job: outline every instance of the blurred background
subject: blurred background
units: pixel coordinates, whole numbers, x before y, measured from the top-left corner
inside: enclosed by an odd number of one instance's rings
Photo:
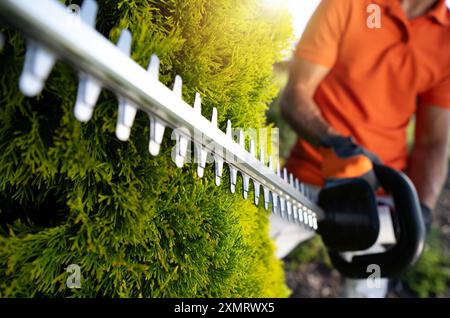
[[[429,237],[425,251],[421,259],[412,270],[400,280],[391,283],[389,297],[450,297],[450,176],[441,197],[438,206],[434,213],[433,229]],[[325,249],[319,237],[316,237],[310,241],[299,245],[285,260],[286,279],[288,285],[293,291],[292,297],[341,297],[342,293],[341,278],[337,271],[332,268]],[[292,20],[295,39],[292,44],[292,50],[300,38],[309,20],[320,0],[261,0],[268,9],[275,10],[280,6],[287,6],[292,15]],[[269,122],[280,128],[280,156],[282,160],[286,159],[292,146],[296,139],[296,135],[281,118],[279,110],[278,100],[274,100],[267,113]],[[283,88],[287,80],[287,71],[292,52],[286,52],[286,60],[273,66],[278,85]],[[412,118],[409,131],[409,144],[413,144],[414,119]],[[448,4],[450,8],[450,0],[446,0]]]

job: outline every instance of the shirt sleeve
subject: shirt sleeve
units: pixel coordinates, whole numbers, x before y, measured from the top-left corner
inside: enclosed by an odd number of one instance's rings
[[[323,65],[327,67],[332,67],[336,62],[341,39],[346,27],[346,22],[349,18],[351,1],[347,0],[322,0],[309,22],[298,44],[294,53],[294,57],[303,58],[311,62]]]
[[[450,109],[450,75],[449,75],[441,81],[436,85],[427,91],[420,95],[420,101],[422,105],[432,105],[436,106]]]

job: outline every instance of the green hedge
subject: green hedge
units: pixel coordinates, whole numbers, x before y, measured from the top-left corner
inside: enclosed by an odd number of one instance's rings
[[[82,124],[75,120],[73,113],[77,84],[76,73],[66,65],[57,63],[40,97],[30,99],[23,97],[16,87],[24,59],[24,42],[22,37],[11,30],[3,28],[7,42],[0,58],[0,296],[79,297],[283,297],[288,295],[281,264],[273,255],[273,243],[269,240],[267,214],[262,208],[229,193],[227,181],[220,187],[214,187],[212,165],[208,166],[204,179],[197,179],[193,165],[178,170],[169,157],[173,144],[168,131],[159,157],[153,158],[148,154],[148,117],[139,112],[129,143],[121,143],[114,135],[117,106],[116,98],[111,92],[103,92],[90,123]],[[131,29],[133,36],[132,58],[145,68],[153,52],[161,58],[161,81],[170,86],[176,73],[181,75],[185,83],[184,99],[192,104],[195,91],[202,93],[204,104],[203,113],[209,116],[214,105],[219,111],[219,124],[223,129],[226,119],[231,119],[234,126],[258,128],[265,125],[265,107],[277,93],[272,74],[272,64],[281,57],[291,35],[289,18],[284,10],[271,12],[259,5],[259,0],[146,0],[102,0],[96,27],[105,35],[116,41],[122,28]],[[82,277],[81,289],[67,289],[65,268],[72,263],[80,265]]]
[[[415,293],[420,297],[439,297],[449,295],[450,285],[450,256],[444,251],[445,235],[440,228],[432,228],[427,240],[423,254],[417,263],[401,280]]]

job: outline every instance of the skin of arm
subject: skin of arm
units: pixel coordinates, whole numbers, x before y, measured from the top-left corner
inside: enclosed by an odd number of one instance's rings
[[[413,19],[424,14],[434,7],[433,6],[439,1],[437,0],[402,0],[401,5],[404,11],[408,18],[409,19]]]
[[[416,117],[415,142],[410,158],[408,174],[415,185],[419,195],[420,201],[428,207],[434,209],[447,177],[449,160],[448,156],[450,125],[450,111],[440,107],[430,105],[425,107],[419,107]]]
[[[338,134],[325,120],[313,98],[317,88],[330,71],[330,68],[317,64],[312,63],[298,57],[291,62],[290,69],[289,79],[281,98],[280,103],[282,116],[300,137],[315,146],[319,146],[321,138]]]

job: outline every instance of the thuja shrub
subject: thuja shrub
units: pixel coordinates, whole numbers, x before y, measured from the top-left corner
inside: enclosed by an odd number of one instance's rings
[[[214,186],[213,165],[209,165],[203,179],[197,179],[194,163],[179,170],[171,160],[172,141],[168,130],[159,157],[152,158],[148,152],[149,121],[146,114],[138,113],[130,140],[125,143],[119,141],[114,134],[118,103],[113,93],[103,91],[90,122],[82,124],[74,119],[73,110],[77,86],[77,74],[68,66],[58,63],[52,72],[43,92],[36,98],[26,98],[19,92],[17,83],[24,60],[25,42],[21,35],[3,26],[5,43],[0,58],[0,297],[282,297],[288,295],[281,264],[273,255],[273,245],[268,236],[267,212],[236,195],[229,194],[226,170],[221,187]],[[122,28],[128,28],[133,34],[132,58],[143,67],[147,66],[151,54],[156,53],[161,61],[160,80],[169,87],[177,73],[184,79],[184,99],[191,104],[196,91],[203,95],[203,114],[208,117],[215,106],[219,112],[219,126],[223,129],[228,118],[236,127],[264,127],[266,106],[278,92],[272,76],[272,66],[281,56],[291,35],[289,17],[283,9],[272,12],[260,5],[258,0],[170,0],[160,1],[100,0],[97,30],[113,41],[117,40]],[[69,289],[66,284],[69,275],[65,269],[71,264],[78,264],[81,274],[81,288]]]

